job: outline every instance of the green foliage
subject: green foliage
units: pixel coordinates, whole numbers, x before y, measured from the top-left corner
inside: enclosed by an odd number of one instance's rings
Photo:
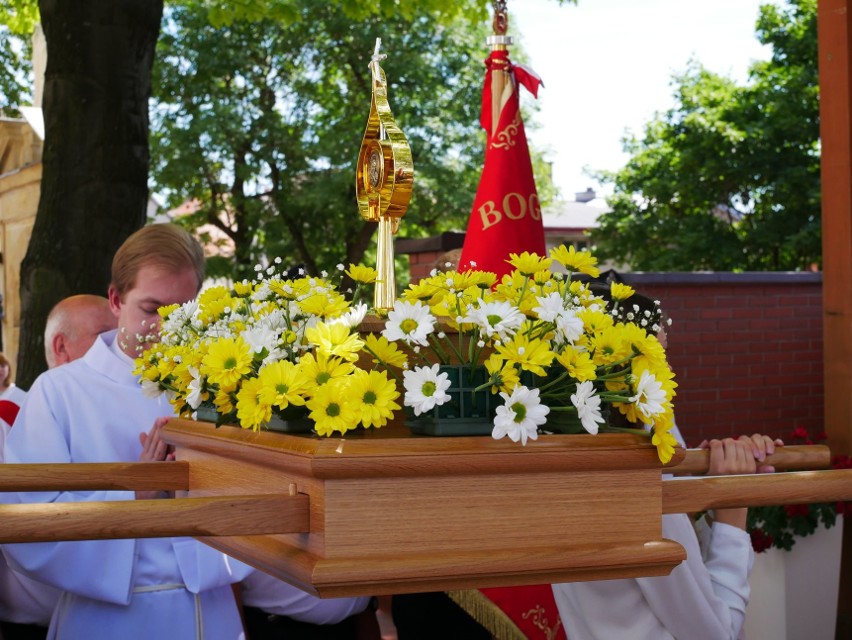
[[[646,124],[642,137],[628,136],[623,145],[632,158],[621,171],[598,176],[613,184],[612,211],[601,218],[601,227],[593,235],[599,256],[625,262],[637,270],[795,270],[811,268],[821,257],[816,10],[815,0],[791,0],[785,8],[763,5],[757,24],[758,40],[774,48],[771,60],[753,64],[748,83],[743,87],[690,61],[686,70],[673,78],[675,106]]]
[[[354,20],[334,5],[306,1],[289,3],[300,11],[298,22],[232,20],[228,26],[212,27],[204,7],[188,4],[167,9],[153,76],[154,97],[151,110],[153,190],[167,195],[171,207],[195,198],[200,209],[184,220],[189,226],[212,225],[236,243],[236,269],[243,275],[264,255],[278,255],[315,273],[341,262],[359,262],[371,244],[375,225],[361,221],[354,198],[354,166],[369,111],[371,78],[367,67],[377,36],[382,38],[391,109],[411,144],[415,167],[415,193],[402,224],[406,236],[427,235],[465,226],[481,169],[484,140],[478,121],[488,25],[461,15],[449,24],[440,24],[422,11],[410,19],[400,12],[383,19]]]
[[[31,44],[29,40],[17,37],[8,27],[0,25],[0,115],[8,117],[20,117],[19,107],[31,103],[31,96],[27,80],[31,70]]]
[[[418,15],[430,14],[437,20],[447,24],[456,18],[472,11],[479,20],[485,18],[486,2],[460,2],[456,0],[340,0],[334,3],[344,16],[355,21],[364,21],[372,17],[393,18],[400,16],[407,20],[412,20]],[[208,7],[210,23],[215,27],[229,26],[235,22],[244,21],[266,21],[293,23],[303,18],[300,0],[210,0],[204,4]]]
[[[8,27],[12,33],[22,36],[27,36],[32,33],[34,26],[39,20],[39,12],[37,0],[0,0],[0,25],[4,25]]]

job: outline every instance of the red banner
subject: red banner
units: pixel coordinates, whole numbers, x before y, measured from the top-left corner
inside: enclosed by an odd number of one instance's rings
[[[494,272],[500,277],[512,270],[507,261],[510,253],[535,252],[545,256],[545,243],[541,214],[524,127],[519,107],[518,84],[524,85],[535,97],[541,83],[539,78],[527,68],[510,63],[507,51],[494,51],[486,61],[487,70],[483,92],[481,124],[488,134],[484,167],[470,217],[459,266],[460,271],[470,268]]]

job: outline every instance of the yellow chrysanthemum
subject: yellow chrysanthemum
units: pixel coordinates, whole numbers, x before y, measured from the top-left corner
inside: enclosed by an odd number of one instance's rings
[[[353,363],[337,358],[330,358],[321,354],[315,356],[309,353],[303,356],[299,362],[299,366],[305,376],[308,380],[313,392],[316,387],[324,385],[333,379],[340,378],[350,375],[353,371],[355,367]]]
[[[348,395],[348,378],[339,378],[330,381],[326,384],[317,388],[313,397],[306,403],[310,412],[309,417],[315,422],[315,429],[318,434],[329,436],[336,431],[342,434],[358,425],[358,414]]]
[[[563,245],[550,251],[550,255],[552,259],[561,264],[569,271],[575,271],[586,274],[596,279],[600,274],[597,264],[597,258],[587,251],[577,251],[572,244],[567,247]]]
[[[520,383],[518,372],[516,368],[511,364],[507,362],[497,353],[492,353],[484,363],[484,365],[489,375],[492,394],[500,392],[511,393]]]
[[[530,339],[518,331],[511,340],[503,343],[497,347],[497,352],[501,357],[525,370],[540,376],[545,376],[546,372],[544,368],[550,366],[555,356],[545,341],[538,339]]]
[[[590,340],[589,345],[593,362],[597,365],[601,365],[610,364],[624,359],[630,356],[632,352],[630,344],[625,338],[624,331],[624,325],[614,325],[596,333]]]
[[[610,293],[613,300],[621,301],[627,299],[635,294],[635,290],[628,285],[616,282],[612,282],[610,288]]]
[[[632,323],[622,324],[624,339],[638,355],[632,360],[632,368],[637,375],[643,369],[649,369],[655,373],[659,370],[667,367],[665,352],[664,348],[656,337],[648,335],[645,330]]]
[[[391,343],[383,336],[379,334],[368,334],[365,338],[365,350],[373,355],[372,363],[401,368],[405,366],[407,362],[407,355],[399,349],[396,343]]]
[[[321,322],[314,327],[307,329],[305,333],[306,338],[310,343],[317,344],[317,352],[328,357],[335,356],[351,361],[357,360],[359,351],[363,348],[364,344],[357,334],[351,331],[349,327],[342,324],[328,324]]]
[[[159,316],[164,319],[171,313],[181,307],[178,303],[165,306],[161,307],[157,310]]]
[[[218,413],[225,415],[233,413],[236,408],[234,402],[234,393],[237,387],[220,387],[215,394],[213,401]]]
[[[339,316],[348,310],[349,304],[343,296],[335,292],[325,291],[321,291],[307,296],[298,300],[297,303],[301,311],[307,315],[314,316],[321,318],[327,318]]]
[[[202,361],[203,372],[207,377],[210,383],[222,386],[233,386],[244,376],[248,375],[251,370],[252,360],[252,355],[250,347],[240,336],[236,338],[221,338],[211,343]]]
[[[596,367],[590,356],[587,352],[568,347],[562,352],[556,355],[556,359],[565,369],[571,377],[579,382],[596,379]]]
[[[549,270],[552,263],[552,258],[543,258],[534,253],[526,252],[520,254],[510,253],[508,261],[522,276],[531,277],[541,271]]]
[[[614,325],[613,319],[603,311],[590,309],[582,309],[577,312],[577,316],[583,321],[584,329],[585,333],[593,335],[601,332],[610,328]]]
[[[653,429],[653,433],[651,441],[656,446],[659,459],[664,464],[668,463],[672,458],[676,447],[678,443],[670,429],[660,428],[655,425]]]
[[[237,395],[237,416],[241,426],[246,429],[250,428],[255,431],[259,430],[261,425],[269,422],[272,415],[272,409],[271,405],[262,401],[261,396],[264,386],[259,377],[244,381]]]
[[[357,265],[350,263],[350,267],[345,272],[353,281],[365,284],[373,284],[378,278],[378,271],[371,267],[363,265]]]
[[[198,304],[201,309],[214,301],[231,294],[227,287],[221,285],[217,285],[206,289],[199,293],[198,298]]]
[[[234,295],[241,297],[250,297],[254,290],[254,285],[250,281],[246,280],[242,280],[233,284]]]
[[[309,381],[299,366],[285,360],[280,360],[264,366],[259,372],[258,379],[262,385],[259,394],[259,399],[263,403],[283,409],[290,405],[301,406],[305,404],[304,396],[309,392]]]
[[[360,422],[364,427],[383,427],[393,416],[393,412],[402,408],[395,401],[400,395],[394,381],[389,380],[385,371],[367,371],[357,368],[350,378],[347,393],[353,403]]]

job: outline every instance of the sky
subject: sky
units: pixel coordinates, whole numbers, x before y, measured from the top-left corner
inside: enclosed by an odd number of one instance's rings
[[[625,129],[640,134],[645,123],[673,105],[671,75],[684,71],[690,58],[695,58],[712,71],[745,83],[749,64],[758,59],[769,59],[770,51],[756,40],[755,27],[759,6],[771,0],[579,0],[578,5],[560,6],[556,0],[508,0],[509,34],[525,48],[531,68],[541,76],[545,86],[539,93],[538,131],[527,125],[529,139],[538,149],[547,149],[546,156],[553,164],[553,178],[564,199],[574,200],[574,194],[592,187],[600,193],[607,191],[584,173],[584,167],[599,170],[618,170],[629,158],[621,150]],[[522,100],[532,100],[528,93]]]

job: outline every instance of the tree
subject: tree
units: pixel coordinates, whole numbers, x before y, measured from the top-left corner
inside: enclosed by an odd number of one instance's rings
[[[111,257],[125,237],[144,224],[146,216],[148,156],[147,100],[150,94],[150,72],[162,9],[162,0],[88,0],[81,2],[43,0],[38,4],[49,50],[43,101],[45,136],[41,197],[28,250],[21,266],[21,328],[17,380],[26,388],[45,367],[42,333],[47,313],[58,300],[75,293],[105,293],[109,282]]]
[[[147,201],[148,143],[147,107],[150,94],[150,71],[163,8],[163,0],[40,0],[9,0],[3,4],[0,19],[24,34],[40,12],[49,51],[43,102],[46,142],[43,160],[42,195],[28,251],[21,267],[21,325],[17,380],[25,389],[45,367],[42,338],[46,316],[53,304],[66,295],[85,292],[105,293],[109,279],[111,255],[129,234],[144,224]],[[211,16],[224,21],[248,13],[287,16],[291,0],[250,0],[244,3],[212,2]],[[405,2],[406,6],[450,20],[461,11],[478,10],[475,0],[456,3],[446,0],[426,0],[420,3]],[[366,0],[340,0],[334,4],[350,12],[394,11],[386,2],[378,6]]]
[[[816,0],[790,0],[788,7],[762,6],[757,24],[758,40],[773,47],[772,60],[753,64],[746,86],[739,86],[691,61],[685,72],[674,78],[676,105],[644,126],[643,138],[627,137],[624,148],[632,157],[621,171],[601,176],[613,184],[612,211],[601,217],[601,227],[591,236],[601,257],[615,259],[639,270],[782,270],[809,269],[821,256],[816,10]]]
[[[5,0],[0,7],[0,23],[15,27],[17,33],[31,33],[21,25],[34,23],[40,11],[49,53],[44,92],[46,146],[43,161],[42,197],[28,252],[21,271],[21,327],[17,380],[26,388],[45,367],[41,337],[46,316],[53,304],[67,294],[106,291],[112,254],[128,234],[143,224],[147,199],[147,109],[150,90],[150,68],[162,13],[162,0],[40,0]],[[487,6],[477,0],[336,0],[329,4],[354,17],[375,16],[386,18],[394,14],[432,16],[436,25],[450,24],[460,16],[485,16]],[[236,4],[225,0],[175,0],[175,4],[207,5],[211,23],[225,25],[236,19],[267,17],[285,21],[297,15],[298,0],[244,0]]]
[[[392,15],[377,25],[373,19],[355,20],[324,3],[302,2],[295,23],[232,21],[227,27],[213,27],[199,8],[177,7],[167,12],[154,78],[156,104],[152,110],[152,171],[155,188],[167,192],[172,206],[194,199],[201,207],[186,223],[213,225],[233,242],[238,274],[246,275],[263,255],[279,255],[315,274],[338,263],[359,262],[371,245],[376,225],[364,222],[358,214],[354,190],[355,163],[370,104],[370,74],[368,65],[377,35],[382,37],[391,106],[410,142],[415,162],[415,195],[403,221],[406,236],[426,235],[465,225],[481,168],[483,140],[478,124],[483,67],[481,59],[488,30],[484,21],[461,17],[448,26],[435,25],[429,16]]]

